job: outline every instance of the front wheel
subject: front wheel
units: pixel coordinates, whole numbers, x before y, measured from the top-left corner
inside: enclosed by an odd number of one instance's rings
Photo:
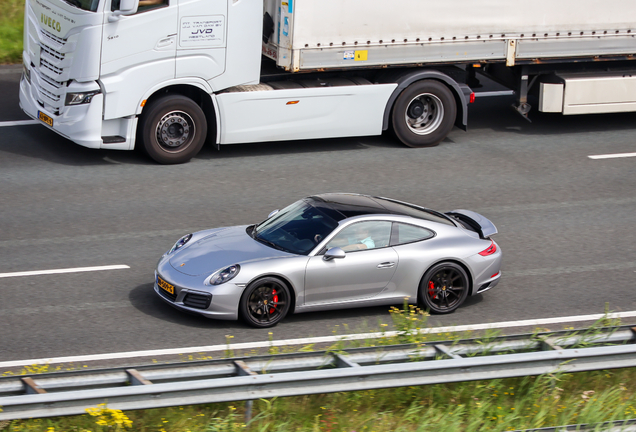
[[[469,282],[468,275],[462,267],[455,263],[449,262],[445,262],[434,266],[426,272],[420,284],[419,291],[419,299],[421,304],[429,311],[435,313],[450,313],[456,310],[464,301],[467,297],[469,288]]]
[[[393,132],[401,142],[410,147],[430,147],[439,144],[451,131],[455,121],[457,110],[455,99],[450,89],[440,82],[432,80],[422,80],[409,85],[397,98],[393,108],[391,117]]]
[[[279,279],[271,277],[265,277],[254,282],[247,287],[241,298],[239,308],[240,314],[245,322],[254,327],[262,328],[271,327],[275,325],[285,317],[289,310],[291,301],[289,288]]]
[[[145,152],[155,161],[162,164],[177,164],[187,162],[199,152],[205,141],[207,133],[207,125],[206,118],[201,108],[193,100],[181,95],[168,95],[153,101],[145,108],[140,121],[140,136]]]

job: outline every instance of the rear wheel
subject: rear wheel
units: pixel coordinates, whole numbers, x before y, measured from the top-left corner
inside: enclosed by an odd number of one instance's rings
[[[464,301],[467,297],[469,288],[469,281],[468,276],[463,268],[457,264],[450,262],[444,262],[436,265],[427,271],[420,284],[419,291],[419,300],[425,306],[428,311],[435,313],[450,313],[457,309]]]
[[[206,118],[201,108],[193,100],[181,95],[168,95],[153,101],[145,108],[141,118],[140,127],[140,136],[145,152],[156,162],[164,164],[175,164],[187,162],[199,152],[205,141],[207,133],[207,125]]]
[[[430,147],[439,144],[450,132],[454,124],[457,111],[456,102],[450,89],[440,82],[432,80],[420,80],[407,87],[397,98],[393,108],[391,117],[393,130],[396,136],[401,142],[410,147]]]
[[[289,310],[290,306],[290,292],[287,286],[279,279],[271,277],[265,277],[254,282],[247,287],[241,299],[239,307],[241,316],[245,322],[254,327],[264,328],[274,326],[285,317]]]

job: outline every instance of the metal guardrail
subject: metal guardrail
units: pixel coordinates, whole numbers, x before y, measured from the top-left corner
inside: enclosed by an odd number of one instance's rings
[[[0,377],[0,420],[83,414],[86,408],[106,402],[111,409],[128,410],[266,398],[444,383],[545,374],[559,372],[575,372],[636,366],[636,329],[625,326],[596,330],[592,332],[559,332],[503,337],[487,341],[475,339],[456,341],[349,349],[338,352],[314,352],[200,361],[186,363],[50,373],[30,376]]]

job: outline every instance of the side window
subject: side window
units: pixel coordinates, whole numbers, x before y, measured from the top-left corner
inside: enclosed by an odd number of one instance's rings
[[[393,230],[391,244],[392,246],[420,241],[433,237],[434,233],[427,229],[418,226],[396,222],[393,226]]]
[[[388,221],[367,221],[353,224],[345,228],[339,233],[328,243],[327,248],[339,247],[346,251],[352,251],[387,247],[389,244],[392,223]]]
[[[140,0],[137,14],[138,13],[164,6],[168,6],[170,0]],[[111,12],[119,9],[121,0],[112,0],[111,5]]]

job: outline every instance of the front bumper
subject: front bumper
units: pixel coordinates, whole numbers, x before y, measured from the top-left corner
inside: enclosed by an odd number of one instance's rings
[[[68,139],[80,145],[90,148],[102,148],[102,142],[101,134],[102,128],[102,118],[103,94],[94,95],[90,103],[74,106],[60,106],[56,108],[46,106],[38,101],[40,89],[46,85],[41,80],[35,68],[30,70],[31,84],[25,78],[21,79],[20,86],[19,104],[23,111],[33,119],[38,120],[38,110],[53,119],[53,126],[40,122],[45,126]],[[96,82],[84,84],[73,83],[74,91],[85,91],[100,90]],[[61,97],[66,97],[64,92]],[[70,91],[67,87],[64,91]]]
[[[162,300],[173,307],[182,311],[203,316],[207,318],[226,320],[238,320],[238,307],[243,288],[231,283],[227,283],[216,286],[207,286],[203,285],[203,278],[200,279],[200,287],[194,288],[188,284],[183,284],[183,275],[176,275],[179,280],[176,280],[162,273],[155,272],[154,291]],[[174,286],[174,294],[170,294],[158,285],[158,276],[170,284]],[[198,278],[191,277],[191,282],[198,283]]]

